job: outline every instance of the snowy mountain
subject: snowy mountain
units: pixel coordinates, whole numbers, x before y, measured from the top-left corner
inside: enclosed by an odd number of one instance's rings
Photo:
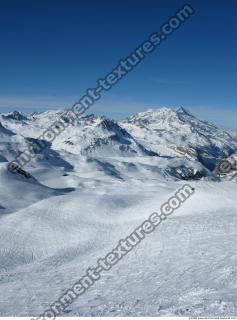
[[[233,153],[237,146],[237,141],[227,133],[208,123],[197,119],[181,107],[176,110],[161,108],[137,114],[119,123],[113,120],[92,115],[81,118],[77,124],[69,127],[51,143],[47,143],[43,151],[32,160],[28,167],[53,166],[62,167],[67,171],[77,167],[80,161],[88,164],[88,170],[95,169],[116,177],[132,177],[153,174],[157,176],[179,179],[185,179],[200,178],[204,176],[212,176],[211,172],[219,161]],[[11,113],[0,115],[0,120],[2,124],[2,130],[5,137],[0,140],[0,159],[11,160],[28,146],[33,146],[37,144],[37,139],[43,131],[47,129],[62,114],[64,110],[56,110],[40,113],[35,113],[27,115],[16,111]]]
[[[228,316],[235,316],[237,311],[236,298],[237,283],[236,252],[237,203],[235,183],[218,180],[211,171],[222,157],[229,158],[237,147],[237,141],[227,133],[208,123],[197,119],[182,108],[175,110],[163,108],[140,113],[121,122],[93,115],[82,117],[77,124],[70,126],[51,143],[47,142],[43,150],[37,151],[34,158],[24,167],[13,173],[8,170],[7,162],[12,160],[27,147],[38,146],[40,135],[62,114],[63,110],[49,111],[41,113],[25,114],[18,112],[0,114],[0,316],[39,316],[77,281],[100,258],[104,257],[120,239],[125,239],[132,231],[143,223],[152,212],[159,212],[161,206],[176,193],[179,188],[188,182],[195,191],[194,195],[189,199],[173,214],[116,265],[107,272],[102,273],[101,279],[63,312],[62,316]]]
[[[76,127],[70,127],[62,138],[60,136],[54,144],[54,148],[61,149],[74,153],[91,157],[97,157],[105,156],[103,157],[120,156],[135,156],[133,155],[143,156],[156,155],[156,153],[147,150],[134,139],[126,130],[121,128],[116,122],[112,120],[91,115],[92,116],[85,117],[80,121],[78,123]]]
[[[205,121],[202,121],[196,118],[183,108],[182,107],[175,110],[166,108],[149,110],[130,117],[120,123],[125,129],[130,133],[141,143],[148,149],[158,153],[163,156],[180,157],[185,157],[189,159],[195,159],[201,162],[205,166],[211,170],[213,170],[218,162],[222,159],[227,157],[235,151],[237,147],[236,140],[228,134],[228,133]]]

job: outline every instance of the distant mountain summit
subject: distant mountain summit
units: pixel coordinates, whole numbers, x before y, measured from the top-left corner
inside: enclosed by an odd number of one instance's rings
[[[217,162],[226,157],[235,151],[237,146],[236,141],[230,134],[220,129],[216,126],[206,121],[199,120],[188,111],[181,107],[175,109],[164,108],[154,109],[149,109],[148,111],[139,113],[128,118],[120,123],[123,128],[124,128],[148,149],[158,153],[164,156],[185,156],[189,158],[198,160],[208,168],[213,170]]]
[[[90,171],[94,170],[117,177],[161,177],[179,179],[199,179],[206,176],[213,177],[212,172],[220,161],[234,153],[237,148],[237,140],[228,133],[209,123],[198,119],[187,110],[181,107],[174,109],[164,108],[150,109],[132,116],[120,122],[104,117],[89,115],[80,118],[76,124],[68,126],[54,141],[45,143],[44,150],[37,152],[34,158],[30,161],[27,169],[42,167],[60,168],[65,171],[82,170]],[[65,110],[52,110],[44,112],[26,115],[17,111],[5,114],[0,114],[0,162],[10,161],[28,147],[32,147],[39,142],[38,137],[58,119],[63,114]]]
[[[22,113],[18,111],[14,111],[3,115],[1,116],[5,119],[10,119],[14,120],[19,121],[27,120],[28,119],[27,116]]]

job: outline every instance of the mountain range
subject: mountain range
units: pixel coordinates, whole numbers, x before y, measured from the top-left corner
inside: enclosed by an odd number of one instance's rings
[[[56,167],[61,169],[65,175],[72,170],[80,175],[81,170],[90,170],[101,171],[106,175],[114,176],[115,178],[124,179],[131,177],[155,175],[153,176],[169,179],[196,179],[205,178],[214,179],[213,171],[218,163],[234,153],[237,148],[237,137],[206,121],[199,120],[188,111],[183,108],[171,109],[165,108],[151,109],[129,117],[122,121],[117,121],[103,117],[92,115],[82,117],[75,125],[71,125],[51,143],[46,143],[45,147],[42,152],[38,152],[25,169],[30,171],[34,168]],[[26,148],[37,143],[38,136],[63,114],[64,110],[52,110],[47,112],[26,114],[16,111],[0,115],[0,162],[11,161]]]
[[[63,114],[66,110],[55,110],[39,113],[25,114],[16,111],[0,115],[0,308],[0,316],[39,316],[84,275],[89,267],[94,266],[97,260],[106,256],[120,239],[125,239],[155,212],[160,212],[160,208],[170,200],[184,185],[189,184],[194,192],[179,208],[107,272],[101,272],[101,278],[87,291],[66,308],[61,316],[149,316],[228,317],[236,315],[237,270],[236,235],[237,220],[236,209],[237,204],[236,185],[216,173],[214,169],[222,159],[231,159],[237,148],[237,140],[235,136],[218,128],[214,125],[198,119],[185,109],[158,108],[146,111],[119,121],[93,115],[85,115],[76,124],[68,126],[54,141],[45,143],[41,151],[36,147],[43,132]],[[36,151],[30,162],[15,172],[10,171],[8,163],[30,146]]]

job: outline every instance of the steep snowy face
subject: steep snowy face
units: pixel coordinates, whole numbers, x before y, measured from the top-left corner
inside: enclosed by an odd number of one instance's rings
[[[15,134],[15,133],[3,126],[1,122],[0,123],[0,162],[6,162],[16,156],[19,151],[21,145],[25,144],[24,143],[24,138]]]
[[[4,127],[0,121],[0,162],[5,162],[14,160],[18,155],[29,147],[32,147],[35,151],[35,157],[31,159],[30,164],[34,166],[40,165],[49,166],[63,167],[67,169],[67,170],[71,170],[72,166],[66,161],[62,159],[60,155],[53,149],[51,143],[44,141],[44,147],[39,153],[37,146],[41,144],[38,138],[33,138],[40,135],[42,131],[39,128],[30,117],[28,118],[22,114],[22,117],[28,121],[12,119],[12,114],[5,115],[3,113],[0,117],[4,125]]]
[[[81,118],[76,125],[70,125],[52,144],[52,148],[59,150],[64,150],[76,154],[87,156],[121,156],[144,155],[156,155],[156,153],[147,150],[141,145],[123,128],[119,126],[119,124],[112,120],[104,117],[90,115]],[[58,119],[63,115],[64,110],[53,110],[40,113],[33,113],[27,116],[16,112],[0,115],[0,119],[9,130],[12,130],[16,133],[25,137],[26,139],[31,138],[37,139],[40,135]]]
[[[51,126],[59,117],[63,114],[64,110],[51,110],[49,111],[36,113],[36,112],[30,114],[26,114],[16,111],[8,113],[0,113],[0,121],[6,128],[11,130],[15,133],[21,135],[25,137],[29,137],[36,138],[40,136],[44,130]]]
[[[0,131],[1,139],[5,138],[3,137],[8,137],[13,135],[15,134],[11,131],[7,129],[3,126],[1,122],[0,123]]]
[[[176,109],[162,108],[139,113],[119,123],[108,118],[91,115],[82,117],[76,124],[70,125],[51,143],[46,142],[43,150],[37,151],[38,137],[57,120],[61,117],[65,110],[54,110],[26,115],[16,112],[5,114],[0,114],[1,125],[0,130],[0,161],[10,161],[29,146],[35,148],[37,154],[29,163],[29,167],[52,167],[63,168],[67,171],[75,170],[81,160],[86,162],[91,169],[92,163],[87,161],[93,159],[96,168],[101,167],[103,171],[107,173],[109,167],[117,172],[117,176],[136,174],[146,176],[148,172],[159,171],[159,176],[170,176],[183,179],[199,178],[211,174],[207,169],[212,170],[220,160],[227,157],[237,149],[237,141],[227,133],[208,123],[197,119],[183,108]],[[129,159],[130,165],[126,162],[125,158]],[[137,168],[131,171],[131,165]]]
[[[222,159],[226,157],[235,151],[237,147],[236,140],[226,132],[218,128],[214,125],[196,118],[183,108],[182,107],[174,110],[168,108],[152,109],[130,117],[120,123],[120,125],[124,128],[148,149],[165,156],[174,156],[185,157],[189,159],[197,159],[210,169],[214,169],[215,165]]]
[[[27,116],[22,113],[18,111],[15,111],[2,115],[3,120],[4,119],[9,119],[19,121],[23,121],[28,120]]]
[[[57,138],[53,144],[54,148],[58,150],[66,150],[66,151],[85,156],[94,157],[128,156],[141,155],[157,155],[153,152],[149,152],[141,145],[124,129],[119,126],[115,121],[102,117],[98,117],[91,115],[81,119],[76,125],[68,128],[63,135]]]

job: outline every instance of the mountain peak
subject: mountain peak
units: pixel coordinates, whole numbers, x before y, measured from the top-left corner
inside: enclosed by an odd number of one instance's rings
[[[175,110],[176,112],[180,114],[184,114],[189,116],[193,116],[188,110],[181,106],[176,109]]]
[[[28,119],[26,115],[21,112],[14,110],[16,111],[10,112],[8,114],[1,116],[6,119],[10,119],[20,121],[26,120]]]

